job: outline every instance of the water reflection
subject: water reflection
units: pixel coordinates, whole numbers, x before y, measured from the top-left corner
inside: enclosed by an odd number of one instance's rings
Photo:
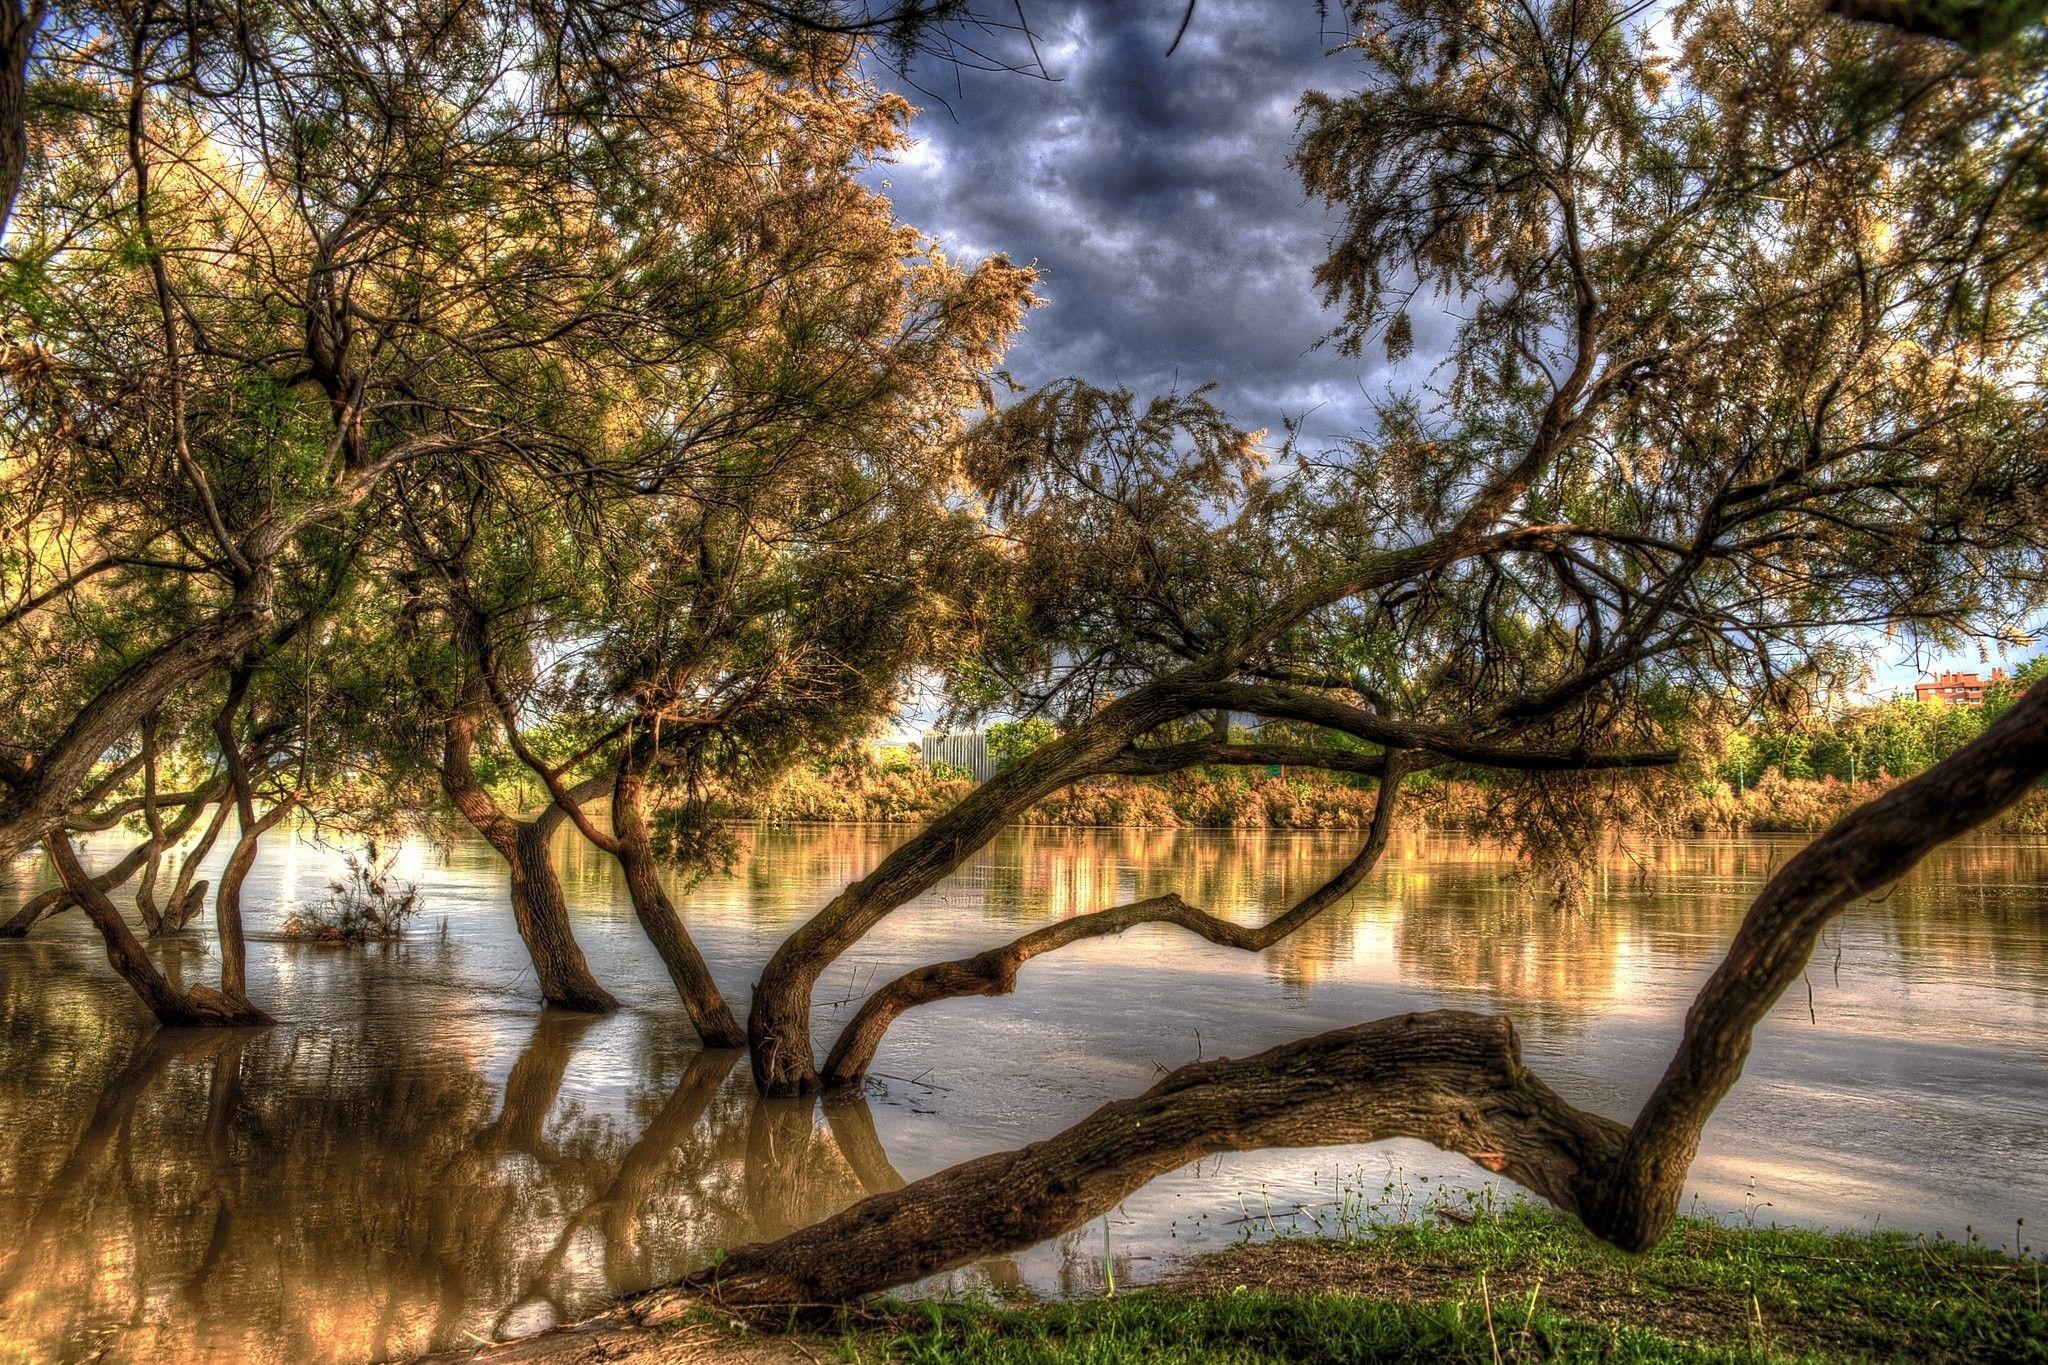
[[[1614,850],[1584,911],[1561,916],[1521,892],[1501,851],[1451,835],[1398,839],[1378,874],[1350,900],[1267,954],[1233,953],[1154,926],[1034,961],[1014,996],[946,1002],[905,1016],[883,1049],[870,1095],[824,1105],[757,1101],[736,1055],[701,1052],[632,916],[613,861],[563,845],[564,880],[593,970],[633,1008],[606,1020],[541,1012],[504,900],[502,863],[480,843],[405,850],[405,870],[425,883],[426,918],[406,943],[359,953],[284,943],[273,931],[294,900],[323,888],[334,851],[279,839],[250,882],[251,986],[287,1023],[257,1035],[154,1035],[74,913],[0,948],[0,1358],[364,1360],[529,1331],[959,1160],[1041,1137],[1193,1056],[1240,1055],[1302,1034],[1406,1009],[1454,1005],[1512,1013],[1534,1066],[1573,1101],[1626,1117],[1664,1067],[1688,1003],[1757,888],[1797,840],[1701,840]],[[2047,844],[1985,840],[1945,848],[1882,902],[1853,909],[1764,1029],[1748,1073],[1709,1127],[1691,1188],[1708,1209],[1806,1221],[1962,1231],[2048,1217]],[[1242,920],[1269,916],[1352,855],[1342,836],[1014,830],[851,954],[819,993],[822,1033],[870,983],[910,965],[987,946],[1051,919],[1170,889]],[[1472,1165],[1407,1143],[1364,1149],[1219,1158],[1155,1182],[1111,1218],[966,1277],[1078,1294],[1146,1276],[1174,1253],[1289,1224],[1288,1210],[1392,1178],[1476,1181]],[[907,836],[904,830],[826,827],[755,834],[733,874],[676,891],[722,984],[736,1001],[789,925]],[[170,971],[209,976],[211,945],[202,932],[152,945]],[[33,862],[0,877],[0,911],[39,889]]]
[[[11,1249],[0,1262],[7,1348],[24,1357],[371,1359],[538,1329],[609,1298],[705,1265],[719,1248],[784,1233],[902,1180],[883,1151],[865,1103],[856,1097],[828,1105],[756,1101],[737,1053],[647,1048],[637,1062],[649,1073],[616,1114],[565,1097],[563,1081],[606,1024],[549,1011],[534,1019],[499,1088],[461,1053],[380,1033],[371,1049],[350,1040],[160,1031],[112,1063],[82,1113],[11,1126],[6,1185],[10,1200]]]

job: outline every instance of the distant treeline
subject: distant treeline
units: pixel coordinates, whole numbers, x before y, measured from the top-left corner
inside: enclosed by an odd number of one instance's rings
[[[1716,775],[1739,791],[1773,773],[1797,781],[1831,779],[1846,783],[1913,776],[1974,740],[1990,722],[2005,712],[2028,685],[2048,674],[2048,654],[2020,666],[2011,677],[1990,687],[1982,707],[1952,705],[1944,702],[1897,699],[1847,709],[1831,720],[1809,720],[1801,724],[1761,726],[1731,734]]]
[[[1847,709],[1830,718],[1733,732],[1704,778],[1678,787],[1676,804],[1659,808],[1657,823],[1682,831],[1817,832],[1856,806],[1962,748],[2048,668],[2046,655],[2017,670],[2012,679],[1993,688],[1982,708],[1900,698]],[[1332,830],[1364,829],[1376,800],[1372,788],[1323,771],[1197,768],[1159,778],[1104,778],[1078,784],[1032,807],[1023,823],[1053,826]],[[972,785],[963,771],[920,764],[914,745],[842,750],[749,794],[729,793],[717,803],[726,816],[777,823],[832,822],[924,823],[954,804]],[[1408,801],[1412,815],[1438,828],[1485,828],[1496,792],[1487,782],[1424,773],[1410,779]],[[988,728],[989,747],[999,766],[1028,752],[1055,733],[1045,721],[999,723]],[[2048,833],[2048,793],[2041,793],[2007,814],[1997,827],[2007,833]]]

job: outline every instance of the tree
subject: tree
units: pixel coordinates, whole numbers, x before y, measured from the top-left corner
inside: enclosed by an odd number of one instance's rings
[[[687,467],[713,478],[719,451],[800,422],[831,422],[839,393],[874,376],[827,369],[842,334],[867,344],[899,324],[935,335],[899,338],[904,367],[949,344],[987,352],[1004,325],[964,296],[990,282],[1021,296],[1017,271],[949,272],[852,178],[861,159],[898,143],[906,108],[853,78],[865,33],[905,34],[951,6],[898,6],[886,15],[821,6],[677,12],[659,6],[561,14],[310,1],[256,13],[154,6],[69,13],[36,36],[37,154],[0,268],[0,380],[17,401],[8,416],[6,664],[0,666],[0,853],[14,854],[92,806],[102,765],[190,690],[229,687],[305,624],[299,603],[329,609],[359,563],[391,567],[393,513],[448,489],[517,494],[521,507],[649,493]],[[244,873],[264,821],[247,783],[228,773],[246,831],[235,861]]]
[[[1937,639],[2008,630],[2039,606],[2041,406],[2006,380],[2037,365],[2043,238],[2031,209],[2044,171],[2038,134],[2021,112],[2042,55],[2028,39],[1986,58],[1771,6],[1718,6],[1684,15],[1668,57],[1636,8],[1413,4],[1353,10],[1369,80],[1353,95],[1310,97],[1298,161],[1308,187],[1338,208],[1343,225],[1317,278],[1343,317],[1339,344],[1410,352],[1414,299],[1447,293],[1464,311],[1428,395],[1387,394],[1374,436],[1332,453],[1289,449],[1280,472],[1260,473],[1254,444],[1198,393],[1150,401],[1068,382],[1015,405],[971,437],[968,459],[1012,571],[983,607],[984,649],[959,680],[965,704],[1062,717],[1064,734],[1004,769],[818,912],[777,950],[756,989],[749,1026],[758,1084],[772,1094],[855,1080],[872,1039],[832,1049],[843,1066],[821,1079],[810,1041],[810,990],[823,969],[1037,799],[1089,775],[1170,771],[1189,764],[1286,762],[1386,778],[1390,763],[1498,768],[1505,821],[1538,853],[1576,854],[1610,803],[1641,799],[1642,786],[1593,774],[1673,765],[1697,727],[1781,704],[1820,681],[1854,674],[1859,632],[1882,623]],[[947,990],[1006,990],[1018,962],[1054,944],[1033,938],[884,988],[899,1003]],[[1239,744],[1191,719],[1224,711],[1309,725],[1344,745]],[[1149,915],[1188,924],[1185,908],[1160,903]],[[1102,929],[1147,917],[1119,906]]]
[[[1524,1066],[1510,1021],[1447,1010],[1401,1015],[1294,1041],[1242,1060],[1218,1059],[1182,1066],[1140,1096],[1111,1102],[1061,1133],[1025,1148],[980,1157],[864,1201],[777,1241],[738,1248],[682,1283],[681,1292],[729,1307],[838,1303],[1050,1238],[1110,1209],[1156,1176],[1217,1152],[1414,1138],[1463,1154],[1577,1216],[1589,1231],[1627,1250],[1647,1250],[1670,1230],[1704,1123],[1743,1070],[1755,1026],[1802,972],[1826,923],[1856,900],[1883,890],[1935,847],[1987,821],[2048,773],[2048,690],[2035,688],[1976,743],[1922,775],[1853,812],[1786,863],[1756,898],[1721,964],[1694,1001],[1677,1054],[1631,1125],[1574,1107]],[[631,1315],[656,1321],[672,1312],[674,1292],[635,1301]]]
[[[742,1037],[660,884],[644,805],[650,780],[694,792],[714,772],[764,779],[797,755],[860,730],[887,706],[904,668],[931,650],[951,579],[973,538],[952,497],[951,435],[990,392],[1002,350],[1030,301],[1030,275],[997,257],[963,271],[895,222],[886,200],[856,182],[857,169],[901,144],[907,107],[857,77],[850,47],[833,73],[813,66],[794,84],[768,74],[670,73],[671,118],[693,109],[724,143],[698,138],[695,175],[669,160],[674,141],[651,136],[635,162],[615,161],[609,198],[634,200],[670,293],[643,322],[660,329],[661,347],[642,346],[630,387],[592,415],[591,449],[613,442],[593,480],[564,500],[518,471],[478,480],[457,467],[402,481],[405,578],[454,644],[427,696],[446,726],[442,780],[459,810],[516,864],[512,893],[548,1001],[573,1008],[610,1007],[574,950],[546,842],[564,817],[621,864],[637,913],[706,1038],[734,1044]],[[487,726],[548,789],[551,809],[521,825],[493,802],[473,771],[472,749]],[[609,832],[588,816],[582,804],[602,788],[613,797]],[[524,732],[545,729],[565,745],[544,755]]]

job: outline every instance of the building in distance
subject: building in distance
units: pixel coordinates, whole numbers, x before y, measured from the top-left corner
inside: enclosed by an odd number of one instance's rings
[[[1940,701],[1957,706],[1978,707],[1983,706],[1988,689],[2008,680],[2004,669],[1994,668],[1988,680],[1975,673],[1944,672],[1929,681],[1915,683],[1915,700],[1920,701]]]

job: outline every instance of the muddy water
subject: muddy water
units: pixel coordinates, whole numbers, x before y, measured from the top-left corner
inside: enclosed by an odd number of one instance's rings
[[[426,910],[405,943],[361,952],[283,943],[269,932],[292,904],[319,901],[338,860],[313,840],[274,840],[250,886],[252,992],[286,1022],[260,1034],[155,1037],[75,912],[0,948],[0,1358],[365,1360],[524,1332],[705,1263],[722,1247],[793,1229],[877,1188],[1046,1134],[1194,1056],[1240,1055],[1294,1036],[1397,1011],[1447,1006],[1510,1012],[1534,1067],[1571,1100],[1626,1118],[1664,1066],[1688,1001],[1760,882],[1797,841],[1713,840],[1635,848],[1609,865],[1591,909],[1561,917],[1515,890],[1500,854],[1452,836],[1398,842],[1374,881],[1287,944],[1255,957],[1149,929],[1034,961],[1015,996],[927,1007],[896,1026],[865,1098],[826,1106],[755,1100],[736,1056],[699,1052],[608,860],[564,845],[564,877],[593,969],[630,1007],[606,1020],[543,1014],[503,899],[504,868],[482,843],[403,850],[402,869],[424,886]],[[1997,1243],[2048,1215],[2048,844],[1985,841],[1950,847],[1888,897],[1848,915],[1762,1031],[1749,1072],[1712,1123],[1693,1180],[1695,1207],[1727,1217],[1980,1235]],[[1336,837],[1150,831],[1015,831],[836,967],[819,993],[820,1037],[870,984],[915,963],[992,944],[1051,918],[1170,888],[1247,919],[1271,912],[1350,856]],[[1019,1281],[1052,1292],[1096,1292],[1111,1256],[1121,1283],[1153,1275],[1175,1255],[1281,1229],[1402,1215],[1445,1186],[1478,1186],[1483,1172],[1413,1143],[1215,1158],[1156,1183],[1112,1216],[1053,1244],[956,1274],[946,1288]],[[679,895],[716,974],[738,1003],[773,942],[904,833],[844,827],[757,833],[734,873]],[[205,933],[159,946],[167,968],[198,980],[217,966]],[[35,891],[43,874],[30,860],[0,875],[0,911]]]

